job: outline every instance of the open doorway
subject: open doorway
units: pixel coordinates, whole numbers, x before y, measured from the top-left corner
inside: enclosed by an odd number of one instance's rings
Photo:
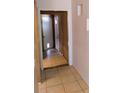
[[[47,51],[51,49],[55,48],[55,38],[54,34],[55,34],[53,25],[54,23],[53,24],[54,20],[53,22],[53,16],[48,14],[42,14],[41,18],[42,20],[42,28],[43,28],[42,32],[43,30],[42,35],[43,47],[42,45],[43,49],[43,58],[47,57]]]
[[[68,34],[67,17],[67,11],[41,11],[42,28],[42,34],[43,50],[43,64],[44,68],[49,68],[68,64]]]

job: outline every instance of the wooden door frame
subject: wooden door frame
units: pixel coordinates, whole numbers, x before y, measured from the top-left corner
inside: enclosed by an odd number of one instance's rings
[[[42,10],[41,9],[40,14],[45,14],[54,15],[52,16],[57,15],[62,15],[64,13],[66,16],[67,20],[66,20],[68,24],[68,18],[67,19],[68,15],[67,13],[69,12],[65,11],[53,11],[49,10],[51,11],[48,11],[44,10],[46,11]],[[67,43],[69,38],[68,32],[69,34],[68,29],[68,25],[67,26]],[[68,50],[67,52],[68,54],[67,62],[69,59],[69,46],[67,44]],[[55,35],[55,31],[54,30],[55,30],[54,26],[55,27],[53,23],[53,27],[54,35]],[[56,36],[54,36],[54,37],[55,37]],[[55,42],[55,41],[54,40],[54,42]],[[54,45],[55,45],[55,44],[54,43]],[[69,62],[68,61],[68,63],[69,63]]]
[[[39,40],[40,42],[40,40],[38,28],[38,13],[37,0],[35,0],[34,7],[34,55],[35,63],[35,67],[37,74],[36,73],[37,77],[37,81],[40,82],[41,80],[40,72],[41,68],[41,59],[40,46]]]
[[[34,93],[39,93],[39,86],[38,85],[41,81],[41,60],[42,62],[41,57],[42,54],[41,53],[40,38],[40,34],[38,28],[39,27],[38,22],[39,22],[38,17],[39,17],[38,14],[38,0],[34,0]]]
[[[40,13],[41,14],[45,14],[56,15],[60,15],[62,13],[66,13],[67,15],[67,11],[45,11],[41,10]]]

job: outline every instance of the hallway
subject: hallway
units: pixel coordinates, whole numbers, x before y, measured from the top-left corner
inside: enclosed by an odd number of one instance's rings
[[[76,1],[78,0],[41,0],[40,4],[39,15],[39,21],[37,25],[40,29],[37,28],[37,32],[36,36],[37,42],[36,51],[37,53],[35,63],[37,67],[36,68],[36,78],[37,82],[34,84],[38,85],[37,89],[39,89],[40,93],[88,93],[89,91],[89,39],[89,29],[87,29],[88,15],[87,10],[88,10],[86,2],[82,0]],[[37,36],[38,36],[40,37],[38,39]]]
[[[40,92],[38,93],[88,93],[88,87],[84,81],[78,73],[74,68],[75,67],[69,66],[61,66],[63,67],[58,67],[50,69],[46,69],[44,73],[43,74],[42,82],[39,86],[39,90]]]
[[[43,67],[46,68],[50,68],[59,66],[63,65],[67,65],[68,63],[66,59],[65,60],[64,56],[59,53],[58,50],[53,48],[54,49],[50,49],[46,51],[45,50],[43,62]]]

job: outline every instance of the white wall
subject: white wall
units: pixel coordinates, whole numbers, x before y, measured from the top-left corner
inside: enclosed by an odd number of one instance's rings
[[[40,4],[41,4],[40,7],[41,5],[40,9],[43,10],[47,10],[62,11],[68,11],[68,29],[69,35],[68,33],[69,37],[69,64],[72,65],[72,17],[71,4],[71,0],[39,0],[41,1]]]
[[[71,0],[41,0],[41,9],[46,10],[69,10],[70,6],[69,5]]]
[[[72,15],[73,20],[72,22],[73,32],[73,63],[74,67],[75,67],[86,82],[88,85],[89,81],[89,53],[88,55],[89,51],[87,50],[89,50],[88,46],[89,47],[88,43],[89,45],[89,32],[87,30],[87,25],[86,21],[87,23],[88,13],[88,3],[87,1],[89,0],[73,0],[72,3],[72,11],[73,17]],[[82,6],[81,12],[81,16],[78,16],[77,13],[77,5],[78,5],[81,4]]]

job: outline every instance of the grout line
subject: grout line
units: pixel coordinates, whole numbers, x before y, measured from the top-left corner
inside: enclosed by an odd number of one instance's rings
[[[79,86],[81,90],[77,90],[79,91],[83,91],[84,92],[81,87],[79,83],[78,82],[78,81],[75,76],[72,70],[69,68],[70,72],[71,70],[72,76],[73,76],[75,80],[70,82],[62,83],[64,88],[64,84],[69,83],[77,82],[77,83]],[[66,91],[64,92],[66,93]],[[76,92],[75,90],[74,92]],[[64,89],[65,91],[65,88]]]
[[[72,70],[70,69],[74,77],[76,82],[77,82],[81,89],[81,91],[83,91],[85,93],[85,90],[83,90],[79,82],[78,83],[78,78],[77,80],[76,76]],[[73,68],[76,72],[76,73],[80,75],[77,70],[73,67]],[[82,78],[81,77],[81,79],[82,79]]]
[[[64,90],[65,93],[66,93],[66,89],[65,88],[62,80],[60,76],[59,77],[62,83],[61,85],[63,86]],[[60,73],[59,70],[59,66],[58,69],[58,73]]]
[[[88,86],[81,75],[80,74],[75,68],[75,67],[72,66],[76,72],[80,77],[80,80],[83,80],[86,85]],[[75,77],[76,77],[76,76],[75,75]],[[76,80],[77,80],[77,79],[76,78]]]
[[[54,87],[60,85],[62,85],[63,89],[64,87],[64,92],[67,93],[66,91],[66,87],[65,89],[64,84],[68,82],[66,82],[64,83],[62,80],[62,79],[59,74],[60,74],[59,69],[59,67],[56,67],[57,71],[56,69],[57,73],[57,75],[61,81],[61,83],[56,85],[54,85],[47,87],[47,81],[46,84],[46,93],[48,93],[47,88]],[[79,82],[77,81],[80,80],[75,77],[76,74],[74,74],[70,67],[71,66],[67,66],[69,67],[69,69],[74,77],[75,80],[68,83],[71,83],[75,81],[76,82],[77,82],[81,89],[80,91],[83,91],[81,92],[85,93],[85,89],[82,89],[82,88]],[[45,81],[46,79],[46,74],[47,72],[45,70]],[[77,71],[77,73],[78,73],[78,72]]]
[[[47,87],[47,81],[46,83],[46,93],[47,93],[47,88],[56,87],[54,86],[62,85],[62,81],[60,84],[54,85]],[[59,72],[57,67],[57,71],[56,69],[57,73]],[[59,76],[59,78],[60,78],[60,77]]]
[[[84,91],[81,86],[79,82],[78,81],[77,79],[76,81],[80,87],[81,89],[81,91],[85,92]]]
[[[61,85],[62,83],[54,85],[47,87],[48,88],[49,88]]]
[[[46,87],[46,93],[47,93],[47,86],[46,75],[46,71],[44,69],[45,73],[44,71],[45,76],[45,80],[46,84],[45,83]]]
[[[84,92],[82,88],[75,75],[73,71],[71,69],[71,71],[73,74],[76,80],[76,81],[80,87],[83,92]],[[77,73],[78,73],[76,69],[73,67],[73,68],[76,72]]]
[[[86,89],[82,89],[82,88],[79,82],[78,83],[79,78],[78,80],[75,75],[74,75],[76,79],[76,80],[80,87],[83,92],[85,93],[85,90],[89,88],[87,87]],[[76,69],[73,67],[77,74],[79,74],[81,76]],[[83,80],[83,82],[87,85],[84,81],[85,80],[81,77],[80,80]],[[74,73],[73,72],[73,74],[74,74]]]

